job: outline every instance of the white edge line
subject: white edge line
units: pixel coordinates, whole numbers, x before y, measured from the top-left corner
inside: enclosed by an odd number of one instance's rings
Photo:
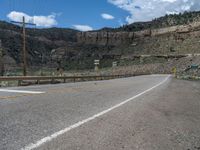
[[[37,148],[46,143],[51,141],[59,136],[65,134],[63,133],[67,133],[67,132],[80,126],[105,114],[127,103],[144,94],[154,89],[163,84],[168,80],[171,75],[170,75],[166,77],[163,81],[156,85],[144,91],[143,92],[132,97],[114,106],[95,115],[91,117],[84,120],[78,122],[66,128],[55,133],[40,140],[35,143],[33,143],[21,149],[22,150],[32,150]]]
[[[0,89],[0,92],[4,92],[13,93],[18,93],[31,94],[42,94],[46,92],[33,91],[29,91],[19,90],[14,90],[4,89]]]

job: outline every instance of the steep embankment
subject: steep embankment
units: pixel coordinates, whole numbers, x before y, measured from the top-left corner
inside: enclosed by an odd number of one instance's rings
[[[142,62],[135,56],[142,55],[177,55],[189,53],[200,53],[200,12],[190,12],[177,15],[167,15],[149,22],[144,22],[134,23],[130,25],[126,25],[116,29],[106,28],[97,31],[87,32],[80,32],[75,30],[69,29],[49,28],[51,29],[27,29],[27,40],[28,62],[29,66],[39,66],[43,64],[47,67],[55,67],[59,66],[68,69],[89,69],[93,68],[93,63],[94,59],[101,59],[101,67],[107,67],[111,66],[113,61],[118,61],[121,65],[137,64]],[[3,44],[4,52],[6,55],[7,61],[3,61],[6,63],[14,62],[14,66],[19,66],[21,62],[21,53],[22,45],[21,28],[6,22],[0,22],[0,38]],[[169,60],[166,58],[153,58],[149,59],[144,63],[155,62],[165,62]]]

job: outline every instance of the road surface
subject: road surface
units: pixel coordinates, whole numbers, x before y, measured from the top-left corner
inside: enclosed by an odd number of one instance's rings
[[[171,149],[182,150],[200,150],[200,82],[178,80],[166,75],[151,75],[104,81],[99,81],[76,83],[22,87],[0,89],[0,150],[29,150],[33,149],[40,150],[133,150],[167,150]]]

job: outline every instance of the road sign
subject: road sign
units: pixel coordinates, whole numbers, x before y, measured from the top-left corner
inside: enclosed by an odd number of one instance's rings
[[[172,73],[176,76],[177,71],[176,67],[173,67],[172,69]]]
[[[94,64],[97,65],[101,64],[100,63],[100,60],[94,60]]]
[[[116,67],[117,66],[117,62],[113,62],[112,65],[112,67]]]

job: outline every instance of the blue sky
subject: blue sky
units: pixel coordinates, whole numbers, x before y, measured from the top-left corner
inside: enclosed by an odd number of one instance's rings
[[[3,20],[9,21],[9,20],[7,16],[11,11],[22,12],[27,14],[31,16],[35,15],[38,16],[43,15],[41,16],[46,16],[54,14],[56,14],[55,19],[57,23],[55,26],[62,27],[68,27],[73,28],[74,26],[72,25],[86,25],[90,26],[94,29],[98,29],[106,26],[109,27],[118,27],[123,20],[124,22],[124,16],[128,16],[128,12],[125,11],[120,9],[113,5],[107,2],[107,0],[1,0],[0,3],[0,19]],[[102,18],[101,14],[103,14],[104,13],[109,14],[116,17],[113,19],[107,20]]]
[[[81,30],[90,30],[99,29],[105,27],[118,27],[123,24],[128,24],[139,21],[148,21],[166,14],[172,14],[187,11],[196,10],[200,10],[200,4],[199,0],[0,0],[0,20],[11,21],[9,20],[20,21],[22,16],[26,16],[27,21],[36,23],[38,27],[52,27],[52,26],[68,28],[75,28]]]

